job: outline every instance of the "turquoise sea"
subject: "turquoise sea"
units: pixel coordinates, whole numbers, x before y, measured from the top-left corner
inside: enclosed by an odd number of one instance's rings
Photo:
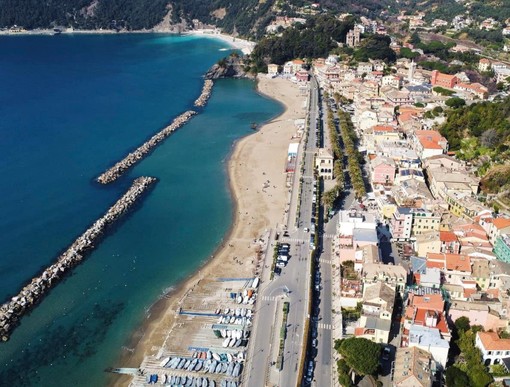
[[[282,106],[255,93],[255,83],[245,80],[217,81],[208,105],[184,127],[170,137],[146,159],[112,185],[100,186],[93,181],[95,177],[168,123],[177,115],[190,108],[200,92],[203,83],[201,76],[209,67],[229,52],[221,51],[227,44],[213,39],[142,34],[115,35],[35,36],[0,37],[0,302],[4,302],[45,267],[120,196],[135,176],[146,175],[158,177],[160,181],[144,200],[109,232],[93,253],[47,296],[37,308],[24,318],[7,343],[0,345],[0,385],[67,386],[102,386],[107,378],[104,369],[114,365],[134,331],[143,321],[151,304],[173,286],[196,270],[214,251],[230,227],[232,207],[226,171],[226,162],[235,141],[251,132],[250,122],[261,123],[280,113]]]

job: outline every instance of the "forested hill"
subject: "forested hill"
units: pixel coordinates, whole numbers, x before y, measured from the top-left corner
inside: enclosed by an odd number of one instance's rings
[[[389,9],[395,9],[395,0],[313,0],[153,0],[0,0],[0,28],[8,28],[16,25],[27,29],[65,27],[72,27],[76,29],[111,29],[134,30],[151,29],[160,23],[168,13],[172,24],[183,23],[189,28],[193,19],[222,28],[227,32],[231,32],[235,29],[240,35],[258,38],[262,36],[265,28],[275,15],[306,17],[315,13],[333,12],[338,14],[346,12],[376,18]]]
[[[510,97],[498,102],[483,102],[448,110],[447,119],[439,131],[447,138],[451,150],[456,152],[457,157],[472,163],[478,167],[478,173],[482,180],[482,189],[489,193],[496,193],[510,188]]]

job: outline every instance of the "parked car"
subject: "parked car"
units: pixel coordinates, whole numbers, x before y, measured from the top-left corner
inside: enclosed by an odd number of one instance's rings
[[[384,347],[383,351],[382,352],[382,359],[385,360],[389,360],[390,355],[391,353],[391,351],[389,347]]]

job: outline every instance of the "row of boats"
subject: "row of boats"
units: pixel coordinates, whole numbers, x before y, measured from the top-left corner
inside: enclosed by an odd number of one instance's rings
[[[237,308],[235,309],[225,308],[223,312],[222,318],[223,317],[233,316],[238,317],[251,317],[252,315],[252,310],[247,308]],[[215,314],[217,315],[221,314],[221,309],[216,309]]]
[[[191,372],[199,372],[219,374],[225,374],[232,377],[237,377],[240,375],[242,368],[242,363],[229,354],[225,355],[224,361],[216,352],[215,356],[208,359],[195,358],[191,359],[176,357],[170,360],[163,366],[166,368]],[[244,361],[244,354],[242,359]]]
[[[161,385],[177,387],[237,387],[239,386],[238,382],[234,381],[230,381],[224,380],[217,384],[213,379],[210,379],[206,377],[184,376],[168,375],[164,374],[160,377],[156,374],[148,374],[147,377],[147,384],[157,384],[159,380]]]

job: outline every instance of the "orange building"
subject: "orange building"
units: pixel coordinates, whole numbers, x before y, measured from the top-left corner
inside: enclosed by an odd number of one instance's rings
[[[435,69],[432,73],[431,82],[432,86],[438,86],[448,88],[453,88],[459,81],[457,77],[453,75],[443,74],[436,70]]]

